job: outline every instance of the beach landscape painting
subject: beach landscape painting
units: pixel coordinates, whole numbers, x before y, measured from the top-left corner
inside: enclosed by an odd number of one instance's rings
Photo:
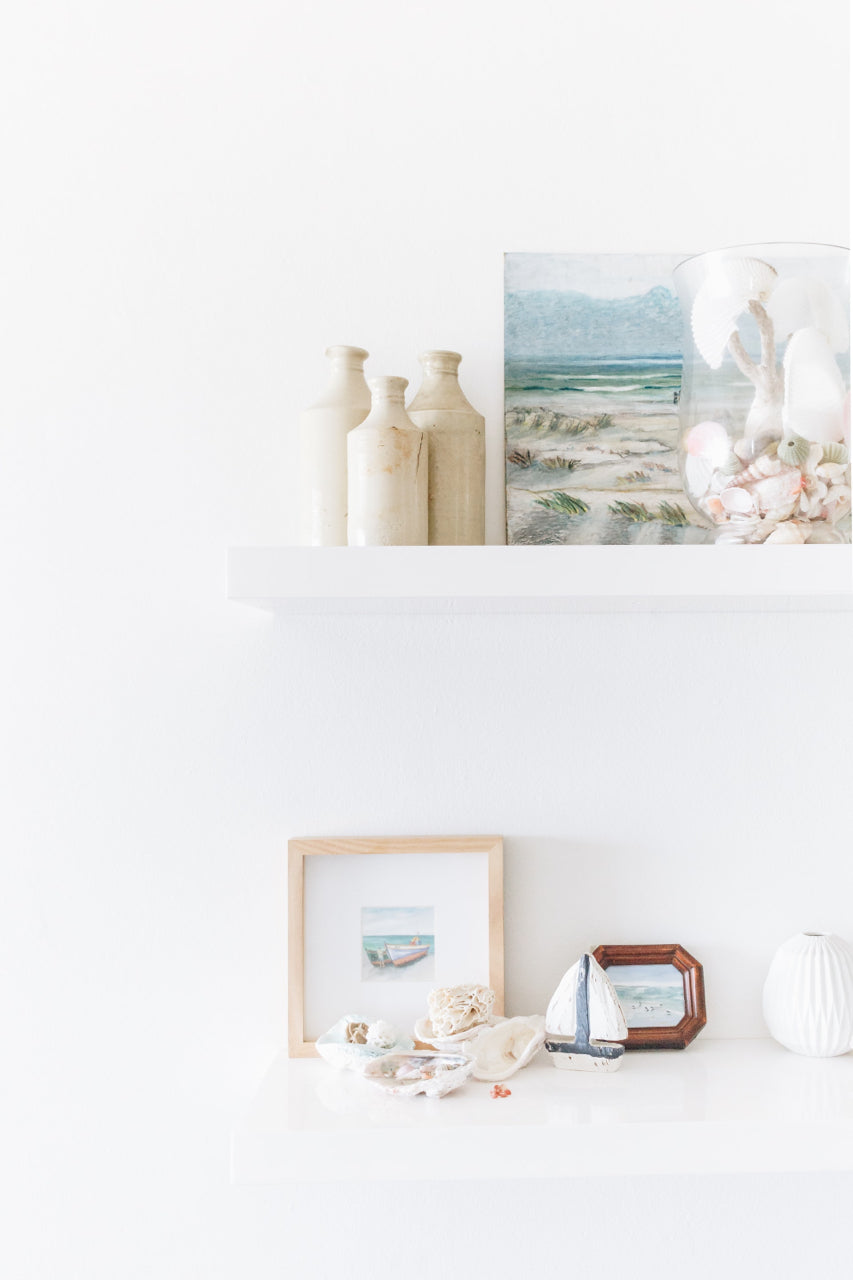
[[[435,978],[435,947],[434,908],[430,906],[362,907],[361,916],[362,947],[361,952],[362,980],[370,982],[429,982]]]
[[[673,1027],[685,1016],[684,975],[672,964],[635,964],[631,965],[611,965],[607,970],[607,975],[615,989],[629,1029],[656,1027]]]
[[[633,544],[676,545],[713,541],[713,532],[684,494],[677,460],[679,395],[681,382],[681,317],[671,272],[686,255],[598,255],[509,253],[505,257],[505,409],[507,540],[508,544]]]

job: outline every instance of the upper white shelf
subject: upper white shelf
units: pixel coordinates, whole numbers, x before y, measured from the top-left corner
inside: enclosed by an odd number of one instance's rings
[[[828,1060],[798,1057],[770,1040],[716,1041],[701,1037],[684,1051],[631,1052],[616,1073],[599,1076],[555,1070],[544,1054],[508,1082],[511,1097],[492,1099],[489,1085],[471,1081],[443,1099],[390,1098],[350,1071],[339,1072],[320,1061],[276,1058],[244,1123],[232,1135],[232,1180],[238,1183],[277,1183],[291,1180],[466,1179],[512,1179],[598,1175],[853,1171],[853,1054]]]
[[[853,610],[853,549],[849,544],[787,547],[731,547],[543,546],[314,548],[310,547],[242,547],[229,550],[228,598],[272,611],[291,613],[390,612],[537,612],[726,610]]]

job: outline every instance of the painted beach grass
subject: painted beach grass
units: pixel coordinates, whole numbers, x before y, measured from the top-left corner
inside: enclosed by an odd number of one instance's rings
[[[681,318],[670,274],[683,255],[619,255],[507,254],[505,262],[505,401],[507,541],[512,544],[679,544],[712,541],[713,535],[684,494],[677,461],[678,403],[681,381]]]

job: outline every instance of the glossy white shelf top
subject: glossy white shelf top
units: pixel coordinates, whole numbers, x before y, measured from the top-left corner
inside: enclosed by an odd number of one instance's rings
[[[350,1071],[340,1072],[318,1060],[275,1059],[245,1120],[232,1135],[232,1180],[240,1184],[277,1183],[292,1180],[384,1180],[511,1179],[604,1175],[853,1170],[853,1054],[833,1059],[808,1059],[789,1053],[771,1040],[716,1041],[701,1037],[684,1051],[631,1052],[616,1073],[599,1076],[557,1071],[543,1053],[507,1083],[511,1096],[492,1099],[489,1085],[472,1081],[443,1099],[392,1099]]]
[[[484,547],[376,547],[364,548],[258,547],[232,548],[228,555],[228,598],[269,610],[293,613],[350,612],[536,612],[698,610],[722,609],[853,610],[853,547],[845,544],[789,547],[492,546]]]

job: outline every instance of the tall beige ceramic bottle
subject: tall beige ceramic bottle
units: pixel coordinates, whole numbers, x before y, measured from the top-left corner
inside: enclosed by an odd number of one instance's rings
[[[370,409],[371,398],[362,367],[369,353],[361,348],[346,346],[331,346],[325,352],[331,363],[329,383],[323,396],[300,415],[300,542],[304,545],[347,545],[347,438],[350,431],[365,419]]]
[[[468,402],[458,382],[459,353],[445,351],[426,351],[419,357],[424,373],[422,384],[408,410],[411,420],[426,432],[429,443],[429,544],[434,545],[482,545],[485,540],[485,450],[484,419]]]
[[[350,546],[426,545],[428,540],[428,448],[426,435],[408,418],[403,397],[408,384],[406,378],[389,376],[369,379],[373,405],[367,418],[348,434],[348,541]]]

